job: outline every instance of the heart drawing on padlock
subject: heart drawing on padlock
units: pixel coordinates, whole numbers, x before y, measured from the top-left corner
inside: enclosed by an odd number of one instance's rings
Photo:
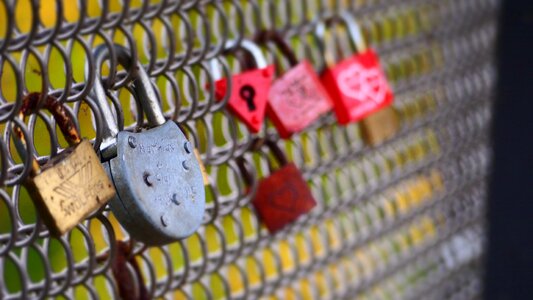
[[[356,122],[385,107],[391,104],[393,100],[393,95],[381,66],[377,55],[371,48],[342,61],[334,66],[326,70],[322,78],[325,86],[327,87],[332,99],[335,103],[334,108],[339,124],[347,124],[351,122]]]
[[[294,222],[303,215],[311,211],[317,204],[313,196],[306,180],[298,168],[294,163],[288,161],[286,156],[282,149],[277,145],[276,141],[257,138],[253,140],[251,148],[255,150],[265,145],[269,148],[270,152],[280,167],[276,170],[272,170],[270,165],[270,175],[260,179],[258,183],[252,200],[252,204],[260,219],[270,233],[275,233]],[[252,187],[255,181],[250,169],[246,166],[244,157],[237,158],[237,164],[242,174],[242,179],[248,187]]]
[[[268,201],[272,206],[279,210],[284,211],[288,213],[293,213],[294,209],[296,205],[295,203],[299,200],[298,197],[298,192],[294,186],[290,185],[283,185],[277,190],[273,192],[270,196]]]
[[[269,177],[262,179],[259,183],[253,204],[263,222],[271,233],[277,232],[289,224],[293,222],[316,206],[316,202],[299,170],[294,163],[289,163],[272,173]]]
[[[344,95],[356,101],[363,102],[370,101],[377,104],[384,99],[388,90],[387,84],[383,74],[376,66],[369,68],[365,68],[359,63],[354,63],[337,75],[337,80],[339,88]]]

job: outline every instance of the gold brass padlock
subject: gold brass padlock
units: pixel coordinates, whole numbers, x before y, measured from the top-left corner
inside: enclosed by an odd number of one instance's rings
[[[199,164],[202,175],[204,186],[210,185],[209,184],[209,179],[206,168],[201,158],[201,157],[200,153],[196,147],[195,147],[193,151],[194,154]]]
[[[400,125],[399,118],[397,112],[391,107],[387,107],[368,116],[361,121],[363,138],[364,138],[365,142],[372,146],[375,146],[380,144],[394,136],[399,129]]]
[[[70,147],[51,159],[41,167],[34,156],[32,159],[32,168],[30,176],[24,183],[50,232],[56,236],[63,235],[79,223],[92,212],[106,204],[115,194],[115,190],[90,142],[81,137],[70,117],[67,113],[64,106],[52,96],[46,96],[44,107],[50,111]],[[40,93],[31,93],[25,97],[19,115],[22,119],[34,111],[41,97]],[[21,128],[13,124],[12,129],[16,146],[21,154],[25,153],[24,148],[25,140]]]
[[[197,147],[198,146],[193,146],[193,152],[195,157],[198,162],[202,176],[203,180],[204,186],[209,186],[210,182],[206,167],[205,166],[201,157],[201,155]],[[180,124],[178,124],[178,126],[183,133],[184,133],[186,138],[190,140],[189,131],[187,128]]]

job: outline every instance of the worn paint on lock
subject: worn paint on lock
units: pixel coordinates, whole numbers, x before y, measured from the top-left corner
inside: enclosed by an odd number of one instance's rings
[[[310,211],[317,204],[312,195],[306,182],[298,169],[293,163],[289,163],[273,173],[268,177],[260,181],[253,204],[262,221],[270,232],[274,233],[280,230],[297,219],[302,215]]]
[[[332,101],[320,81],[313,68],[308,61],[303,61],[283,74],[284,75],[275,81],[270,89],[269,100],[267,110],[268,115],[273,122],[282,138],[288,138],[293,134],[301,131],[307,127],[323,114],[329,111],[332,106]]]
[[[336,65],[326,70],[322,77],[323,83],[327,88],[335,104],[335,110],[339,124],[345,124],[358,121],[392,103],[393,99],[393,95],[379,61],[377,54],[371,49],[370,49],[342,61]]]
[[[79,145],[65,150],[42,167],[42,171],[28,182],[29,191],[43,215],[50,231],[57,235],[61,235],[69,231],[92,212],[106,204],[107,201],[115,195],[115,189],[106,174],[91,144],[84,139]]]
[[[119,132],[117,139],[117,157],[109,161],[108,166],[117,190],[117,197],[109,203],[117,218],[133,237],[151,245],[168,243],[193,234],[202,222],[205,206],[205,191],[201,169],[190,144],[183,133],[174,122],[168,121],[162,125],[139,133]]]
[[[248,127],[254,133],[258,133],[263,125],[269,91],[271,87],[272,80],[274,72],[274,65],[267,66],[269,67],[247,71],[232,76],[232,88],[230,97],[228,103],[230,110],[240,118]],[[221,79],[215,82],[215,95],[218,100],[222,100],[227,91],[227,79]]]

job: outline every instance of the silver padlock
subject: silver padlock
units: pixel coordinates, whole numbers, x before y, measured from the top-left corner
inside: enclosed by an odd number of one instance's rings
[[[134,73],[130,84],[134,92],[135,96],[148,120],[149,128],[137,133],[124,131],[119,132],[115,117],[108,104],[104,88],[100,80],[100,68],[104,61],[110,57],[110,52],[107,46],[101,45],[94,50],[96,67],[95,74],[96,78],[92,93],[100,108],[104,124],[102,131],[102,142],[100,148],[102,159],[115,185],[117,195],[110,203],[110,207],[123,227],[128,231],[133,238],[149,245],[161,245],[190,236],[198,229],[202,222],[205,206],[205,193],[200,166],[195,156],[193,147],[174,121],[166,121],[151,82],[143,66],[131,57],[128,49],[118,45],[113,46],[117,60],[124,68]]]

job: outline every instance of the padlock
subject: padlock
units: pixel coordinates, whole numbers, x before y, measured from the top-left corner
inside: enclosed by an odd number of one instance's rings
[[[321,79],[334,102],[334,108],[339,124],[346,124],[358,121],[383,108],[390,105],[393,100],[393,94],[381,67],[378,55],[373,49],[367,47],[360,28],[352,16],[347,12],[341,12],[339,16],[333,17],[326,21],[330,24],[343,22],[346,26],[350,35],[352,43],[357,53],[335,64],[334,59],[328,56],[326,58],[327,67],[323,72]],[[324,44],[327,45],[325,41],[326,35],[325,23],[321,22],[317,26],[316,31],[317,35],[321,37]],[[326,48],[323,44],[322,48]]]
[[[301,131],[307,127],[323,114],[331,110],[333,103],[312,66],[306,59],[299,63],[294,52],[279,33],[275,31],[262,31],[255,37],[258,43],[264,44],[270,41],[274,43],[280,51],[287,58],[291,68],[274,81],[271,87],[267,107],[267,116],[271,119],[277,130],[281,138],[285,139],[290,138],[293,134]]]
[[[105,123],[102,130],[101,154],[117,190],[117,196],[110,201],[110,207],[121,224],[133,238],[149,245],[161,245],[187,237],[194,233],[202,223],[205,206],[205,193],[200,166],[194,154],[193,147],[176,123],[172,121],[166,121],[151,82],[143,66],[130,56],[128,49],[114,44],[113,49],[118,63],[131,72],[132,79],[131,84],[135,96],[148,120],[148,128],[140,132],[119,131],[114,116],[108,104],[102,84],[98,77],[95,81],[92,93],[98,104]],[[103,45],[96,48],[94,52],[96,69],[94,73],[99,77],[101,64],[111,55],[108,47]]]
[[[105,205],[115,194],[115,190],[90,142],[81,138],[76,126],[62,104],[52,96],[48,95],[44,99],[43,107],[50,111],[70,147],[53,157],[44,165],[40,167],[35,157],[27,159],[32,159],[32,171],[25,184],[44,222],[51,233],[56,236],[61,236],[85,219],[88,215]],[[20,118],[35,112],[42,94],[32,93],[24,97],[20,112]],[[16,147],[21,155],[25,153],[24,146],[25,141],[20,127],[13,125],[12,129]]]
[[[266,60],[260,49],[256,44],[249,40],[243,39],[237,48],[232,40],[226,43],[226,49],[239,50],[244,50],[253,57],[255,64],[255,68],[249,69],[245,66],[246,71],[231,76],[231,89],[228,102],[228,106],[233,113],[254,133],[258,133],[263,125],[268,96],[271,85],[274,72],[274,65],[268,65]],[[228,86],[227,78],[223,78],[216,59],[211,59],[211,65],[212,74],[215,80],[215,96],[218,101],[222,101],[227,92]]]
[[[394,136],[399,129],[400,125],[399,117],[396,111],[392,107],[388,107],[370,115],[361,121],[361,125],[362,133],[364,139],[366,143],[372,146],[375,146],[380,144]]]
[[[302,215],[309,212],[312,208],[316,206],[316,202],[306,182],[298,168],[294,163],[289,163],[284,153],[273,140],[256,139],[252,144],[256,147],[260,147],[263,143],[267,145],[281,167],[274,171],[267,177],[260,180],[253,198],[252,203],[259,217],[270,233],[275,233],[297,220]],[[237,161],[240,170],[247,185],[252,186],[252,177],[246,167],[241,156]]]

